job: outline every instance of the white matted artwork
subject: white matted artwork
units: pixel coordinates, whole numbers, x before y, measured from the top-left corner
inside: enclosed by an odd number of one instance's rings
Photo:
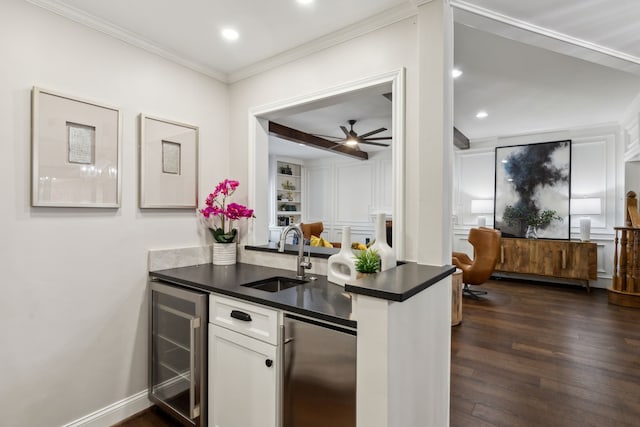
[[[33,207],[74,207],[119,208],[121,199],[121,179],[120,175],[121,155],[121,114],[119,109],[98,104],[94,102],[70,97],[62,94],[34,87],[32,91],[32,191],[31,202]]]
[[[147,116],[140,114],[140,208],[178,208],[193,209],[197,207],[198,146],[198,127],[163,119]]]

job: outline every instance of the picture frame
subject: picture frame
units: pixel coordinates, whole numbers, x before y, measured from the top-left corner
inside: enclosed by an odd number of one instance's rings
[[[121,111],[117,108],[108,106],[37,87],[32,87],[31,138],[31,206],[36,207],[68,207],[119,208],[121,201],[121,161],[122,157],[121,140],[122,120]]]
[[[139,202],[140,208],[149,209],[159,208],[188,209],[195,209],[197,205],[198,187],[198,156],[199,128],[196,126],[147,115],[140,114],[140,150],[139,154],[140,164],[140,175]]]
[[[558,239],[566,240],[570,239],[571,152],[571,140],[558,141],[497,147],[495,149],[495,190],[494,227],[502,232],[502,237]]]

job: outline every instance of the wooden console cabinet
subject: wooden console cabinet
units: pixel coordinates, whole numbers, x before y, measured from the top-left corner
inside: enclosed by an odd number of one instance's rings
[[[589,242],[559,240],[502,238],[499,258],[495,270],[498,274],[500,272],[533,275],[551,278],[571,279],[581,282],[589,291],[589,280],[597,280],[597,244]]]

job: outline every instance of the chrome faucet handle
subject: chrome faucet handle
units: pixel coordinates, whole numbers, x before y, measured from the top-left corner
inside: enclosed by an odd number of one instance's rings
[[[309,248],[306,260],[304,258],[301,260],[301,264],[300,264],[303,269],[311,269],[312,265],[310,258],[310,254],[311,250],[309,245]]]
[[[303,261],[300,263],[300,267],[303,269],[311,269],[312,267],[312,263],[309,261]]]

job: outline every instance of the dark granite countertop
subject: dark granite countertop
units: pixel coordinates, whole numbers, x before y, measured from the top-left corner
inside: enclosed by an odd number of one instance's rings
[[[326,259],[330,256],[339,252],[340,248],[331,248],[314,246],[304,245],[304,252],[306,257],[310,250],[311,257],[322,258]],[[245,245],[245,249],[254,251],[269,252],[273,253],[278,251],[278,244],[274,242],[263,245]],[[298,253],[298,245],[285,244],[285,249],[284,253],[288,254],[297,255]]]
[[[443,279],[455,271],[453,266],[435,266],[406,263],[395,268],[347,283],[345,288],[327,281],[327,276],[309,274],[308,276],[317,278],[305,284],[276,292],[269,292],[244,286],[243,285],[274,277],[295,278],[295,273],[291,271],[249,264],[238,263],[230,266],[215,266],[211,264],[206,264],[149,272],[150,277],[205,291],[218,293],[347,326],[356,327],[356,320],[352,314],[351,293],[364,295],[394,301],[403,301]]]
[[[448,265],[442,266],[422,265],[414,263],[405,263],[394,268],[353,281],[348,282],[345,287],[345,291],[393,301],[404,301],[455,272],[455,266]]]
[[[351,327],[356,327],[356,322],[352,315],[351,297],[341,286],[328,282],[326,276],[308,274],[309,277],[316,277],[317,280],[277,292],[269,292],[248,287],[242,285],[277,276],[291,278],[295,278],[295,272],[286,270],[248,264],[238,263],[230,266],[215,266],[211,264],[206,264],[155,271],[149,273],[150,277],[159,279],[200,290],[217,293],[268,306]]]

